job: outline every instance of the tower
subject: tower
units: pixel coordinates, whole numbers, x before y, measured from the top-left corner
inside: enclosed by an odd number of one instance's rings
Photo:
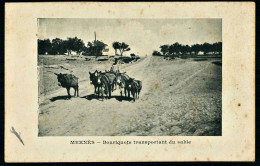
[[[94,32],[95,41],[94,39],[95,43],[96,41],[96,32]]]

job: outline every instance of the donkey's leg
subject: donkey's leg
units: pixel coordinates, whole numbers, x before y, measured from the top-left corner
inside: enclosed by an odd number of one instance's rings
[[[98,86],[98,97],[100,97],[100,86]],[[101,90],[102,92],[102,87]]]
[[[113,85],[108,85],[107,90],[108,90],[107,94],[108,92],[108,98],[112,97],[111,96],[111,92],[113,88]]]
[[[72,88],[74,89],[74,98],[76,95],[76,87]]]
[[[105,87],[101,86],[101,93],[102,98],[103,100],[104,96]],[[103,91],[103,89],[104,89],[104,90]]]
[[[122,98],[122,89],[123,88],[119,87],[120,89],[120,93]]]
[[[109,98],[111,98],[111,92],[113,89],[113,87],[109,86]]]
[[[110,88],[112,91],[113,93],[114,89],[114,84],[113,82],[110,86]]]
[[[79,86],[77,86],[77,97],[79,97]]]
[[[106,86],[104,85],[100,87],[102,88],[101,89],[102,97],[105,97],[106,93]]]
[[[132,92],[133,99],[135,99],[135,91],[134,90],[130,91]]]
[[[98,87],[98,93],[100,97],[100,93],[102,98],[103,96],[103,92],[102,88],[103,90],[102,86],[100,87]],[[99,90],[99,88],[100,88],[100,89]]]
[[[128,90],[128,98],[130,98],[130,90]]]
[[[135,101],[135,93],[136,92],[132,91],[133,100]]]
[[[112,83],[114,88],[112,89],[115,90],[116,90],[116,81],[114,79],[113,83]]]
[[[69,88],[65,88],[67,89],[68,97],[71,98],[70,91],[70,87],[67,87]]]

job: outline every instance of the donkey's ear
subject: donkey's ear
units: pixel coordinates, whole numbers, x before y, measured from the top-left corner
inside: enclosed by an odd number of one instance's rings
[[[53,73],[58,76],[60,74],[57,73]]]
[[[125,71],[124,74],[126,73]]]
[[[88,73],[91,74],[91,72]]]

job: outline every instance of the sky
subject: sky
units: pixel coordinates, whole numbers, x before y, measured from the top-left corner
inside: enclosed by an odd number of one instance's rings
[[[176,42],[186,45],[201,44],[206,42],[211,43],[218,42],[222,42],[222,19],[97,19],[57,18],[40,18],[38,21],[38,39],[49,39],[51,40],[55,38],[67,39],[69,37],[77,37],[83,40],[85,44],[90,41],[94,41],[94,32],[96,32],[97,40],[102,41],[108,45],[110,55],[114,54],[114,50],[111,44],[115,41],[124,42],[130,46],[131,50],[126,55],[133,53],[140,55],[140,56],[151,55],[154,50],[160,50],[160,45],[167,44],[172,44]]]

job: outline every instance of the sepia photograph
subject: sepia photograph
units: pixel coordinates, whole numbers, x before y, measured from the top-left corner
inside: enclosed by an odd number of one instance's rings
[[[38,29],[37,40],[38,98],[38,136],[222,136],[222,18],[192,19],[131,19],[45,18],[37,18]]]
[[[5,3],[5,83],[4,138],[5,162],[158,162],[162,161],[173,162],[255,161],[255,2],[249,2],[56,2]]]

